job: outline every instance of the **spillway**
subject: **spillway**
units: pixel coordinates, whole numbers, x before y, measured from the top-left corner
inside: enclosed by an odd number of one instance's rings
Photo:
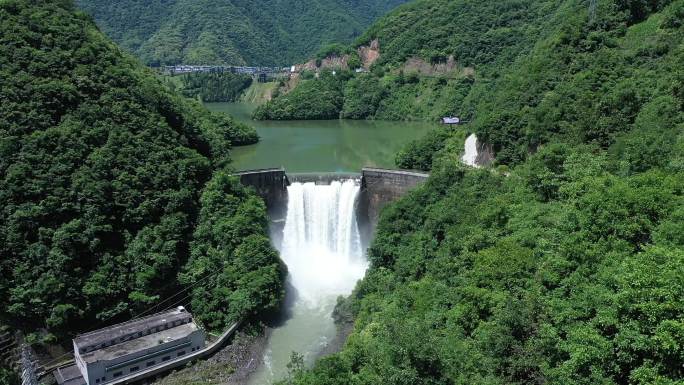
[[[363,251],[356,212],[356,207],[360,189],[358,180],[348,179],[339,181],[333,181],[328,185],[320,185],[313,183],[292,183],[287,190],[287,211],[280,249],[281,257],[288,267],[288,315],[282,324],[272,330],[264,357],[264,364],[249,378],[251,384],[266,384],[283,379],[287,372],[286,366],[293,350],[303,355],[307,363],[311,363],[327,346],[335,336],[336,329],[331,316],[338,296],[350,294],[356,283],[365,274],[367,263]]]

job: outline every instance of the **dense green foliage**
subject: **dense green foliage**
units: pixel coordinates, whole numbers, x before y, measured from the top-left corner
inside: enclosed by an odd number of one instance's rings
[[[349,80],[345,88],[343,96],[344,102],[341,111],[341,117],[347,119],[363,119],[374,114],[387,91],[376,77],[369,75],[362,75]]]
[[[156,76],[101,35],[88,16],[75,10],[68,0],[9,0],[0,2],[0,176],[0,295],[2,299],[1,322],[28,332],[44,328],[60,337],[129,318],[181,290],[200,290],[191,277],[179,281],[178,274],[183,269],[189,274],[200,268],[191,262],[204,244],[213,245],[196,226],[218,206],[203,207],[214,187],[224,179],[220,174],[213,179],[207,192],[201,192],[214,173],[228,166],[230,142],[252,142],[257,138],[254,130],[223,115],[211,114],[197,103],[176,95],[161,83]],[[233,317],[252,313],[260,306],[270,308],[277,299],[245,298],[255,291],[247,287],[233,303],[205,309],[195,301],[199,318],[214,320],[216,311]],[[222,209],[232,222],[263,220],[263,208],[254,203],[255,198],[233,183],[222,190],[250,208],[249,212]],[[274,251],[262,248],[264,255],[246,262],[253,255],[245,253],[233,256],[243,274],[278,265]],[[253,247],[250,239],[261,239],[266,235],[263,227],[252,226],[231,238],[236,249]],[[276,273],[249,287],[265,283],[277,294],[281,284]],[[234,277],[224,278],[218,285],[236,291]]]
[[[411,169],[427,171],[432,169],[433,162],[438,155],[439,151],[445,146],[445,142],[451,137],[450,133],[445,129],[436,129],[423,137],[416,140],[405,146],[395,157],[395,164],[402,169]]]
[[[252,77],[249,75],[233,74],[228,72],[220,73],[191,73],[178,76],[181,87],[179,90],[184,96],[199,99],[204,102],[232,102],[237,100],[242,94],[252,83]]]
[[[468,1],[420,0],[401,7],[378,21],[354,45],[364,45],[375,39],[379,40],[380,56],[371,71],[374,81],[352,79],[346,87],[344,105],[353,108],[340,108],[343,117],[358,119],[411,120],[436,120],[443,116],[457,115],[476,124],[475,131],[493,142],[499,150],[512,152],[507,158],[516,158],[530,146],[538,144],[543,138],[508,141],[509,136],[534,135],[534,116],[520,116],[513,121],[511,116],[527,106],[540,104],[544,91],[556,90],[546,96],[549,107],[560,100],[571,100],[575,106],[549,113],[563,114],[563,120],[582,119],[588,123],[596,120],[601,102],[591,98],[609,93],[593,90],[595,82],[613,81],[616,94],[609,97],[619,102],[620,92],[632,92],[629,88],[644,88],[639,85],[617,85],[620,76],[639,77],[634,70],[649,71],[658,57],[674,57],[670,53],[671,37],[664,33],[657,34],[658,41],[642,42],[640,33],[650,37],[655,20],[631,31],[633,36],[623,36],[628,25],[642,21],[651,9],[668,3],[632,1],[614,2],[598,1],[594,13],[586,3],[557,0],[541,1],[511,1],[475,3]],[[572,88],[583,88],[582,100],[575,100],[570,89],[555,90],[557,83],[568,84],[574,76]],[[602,122],[603,126],[618,125],[609,130],[623,130],[628,117],[615,122]],[[364,95],[377,95],[370,105],[364,103]],[[634,95],[636,104],[648,96]],[[594,79],[584,78],[587,72],[596,73]],[[671,23],[676,23],[682,15],[673,15]],[[582,106],[595,106],[585,114]],[[510,126],[510,130],[499,130],[503,125]],[[290,97],[289,103],[297,103],[296,98]],[[591,133],[599,139],[600,133]]]
[[[348,71],[338,71],[334,74],[329,69],[321,72],[319,78],[304,80],[291,92],[257,107],[253,114],[254,119],[263,120],[307,120],[338,119],[343,103],[343,87],[352,74]]]
[[[366,45],[376,38],[380,46],[380,57],[373,66],[371,75],[359,75],[365,77],[371,76],[376,79],[348,85],[344,105],[362,105],[357,96],[369,93],[381,95],[371,106],[350,113],[346,111],[342,116],[355,119],[414,120],[436,120],[441,117],[471,110],[462,108],[465,97],[470,93],[475,78],[486,82],[500,75],[514,60],[528,52],[533,47],[542,31],[552,25],[548,15],[559,7],[561,0],[526,1],[516,0],[482,2],[439,0],[419,0],[400,7],[375,23],[353,46]],[[414,65],[406,65],[407,59],[419,59],[424,67],[435,66],[435,70],[424,72]],[[337,49],[335,53],[348,51]],[[290,98],[290,102],[296,103],[296,99]]]
[[[521,161],[529,150],[547,142],[552,136],[560,136],[575,142],[590,142],[606,148],[617,138],[631,142],[644,140],[648,143],[676,126],[678,110],[676,98],[681,96],[683,51],[682,46],[682,27],[674,20],[681,20],[682,8],[681,2],[676,2],[665,11],[653,15],[647,19],[631,25],[635,16],[628,12],[630,3],[600,1],[593,22],[584,5],[571,2],[559,11],[554,19],[558,24],[535,48],[530,55],[520,59],[501,77],[487,86],[474,89],[463,107],[476,111],[472,130],[477,132],[481,138],[492,144],[500,161],[507,163]],[[639,138],[648,128],[662,127],[661,131],[651,133],[649,138]],[[660,147],[660,157],[666,156],[671,144]],[[630,138],[622,138],[619,134],[634,130]]]
[[[209,64],[290,65],[311,55],[322,45],[335,42],[350,42],[361,34],[371,22],[405,0],[315,0],[299,1],[263,0],[256,1],[236,0],[160,0],[147,1],[127,0],[77,0],[78,5],[92,15],[102,29],[118,43],[138,56],[147,64]]]
[[[21,383],[21,382],[17,374],[10,370],[6,368],[2,367],[0,367],[0,385],[17,385]]]
[[[233,320],[248,316],[254,315],[259,311],[276,311],[283,296],[283,288],[280,284],[285,278],[285,268],[280,263],[277,253],[272,247],[267,236],[268,230],[266,210],[263,200],[256,196],[241,185],[237,179],[224,173],[217,173],[205,188],[200,200],[201,210],[191,246],[191,256],[181,277],[181,282],[190,285],[199,282],[204,282],[192,290],[192,308],[210,328],[217,329]]]
[[[406,168],[432,168],[429,182],[383,211],[369,256],[371,267],[350,298],[338,304],[337,312],[355,319],[354,330],[342,352],[320,360],[311,371],[299,370],[289,382],[301,384],[680,384],[684,379],[684,236],[684,29],[684,1],[660,2],[598,1],[595,15],[584,3],[567,0],[548,17],[553,21],[528,56],[519,58],[508,71],[473,93],[468,103],[478,108],[472,128],[496,146],[498,167],[476,170],[458,164],[465,132],[430,135],[397,157]]]

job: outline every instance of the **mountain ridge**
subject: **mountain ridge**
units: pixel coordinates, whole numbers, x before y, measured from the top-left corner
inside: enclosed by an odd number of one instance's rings
[[[315,52],[321,45],[338,41],[349,42],[360,35],[367,26],[376,18],[406,0],[375,0],[366,2],[355,0],[311,0],[296,2],[277,0],[262,0],[258,2],[241,0],[198,1],[182,0],[157,0],[144,4],[131,0],[106,1],[102,0],[76,0],[79,6],[94,17],[100,28],[117,42],[140,58],[144,63],[154,65],[175,64],[282,65],[290,65]]]

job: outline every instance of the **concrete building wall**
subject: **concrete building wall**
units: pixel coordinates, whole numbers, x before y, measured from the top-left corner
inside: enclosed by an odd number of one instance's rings
[[[94,362],[87,365],[86,370],[87,375],[84,377],[89,385],[100,385],[145,369],[163,364],[168,361],[173,360],[181,356],[190,354],[204,347],[205,338],[203,330],[197,330],[184,338],[137,351],[131,354],[122,356],[112,360]]]
[[[74,360],[76,365],[80,371],[86,381],[88,383],[88,379],[85,374],[87,373],[87,366],[83,360],[79,351],[77,344],[73,341],[74,353]]]

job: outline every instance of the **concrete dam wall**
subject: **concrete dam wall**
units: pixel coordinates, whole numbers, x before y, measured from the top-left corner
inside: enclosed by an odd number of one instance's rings
[[[280,168],[275,168],[271,169],[264,169],[243,171],[232,174],[239,177],[240,181],[243,185],[253,187],[258,195],[262,197],[270,209],[287,201],[287,187],[290,183],[284,169]]]
[[[288,174],[283,168],[275,168],[271,169],[251,170],[239,172],[233,175],[239,176],[242,184],[253,187],[256,191],[265,201],[272,219],[277,221],[284,219],[287,202],[287,186],[295,182],[313,182],[317,184],[329,184],[332,180],[355,179],[360,179],[361,189],[358,204],[358,214],[360,221],[360,225],[372,231],[377,223],[382,208],[389,203],[398,199],[423,182],[429,177],[429,173],[424,173],[412,171],[371,168],[363,168],[361,173],[296,173]]]
[[[361,193],[359,207],[361,215],[365,215],[369,223],[373,229],[377,223],[382,208],[389,203],[398,199],[420,184],[427,180],[430,174],[418,172],[402,170],[395,170],[372,168],[362,168]]]

